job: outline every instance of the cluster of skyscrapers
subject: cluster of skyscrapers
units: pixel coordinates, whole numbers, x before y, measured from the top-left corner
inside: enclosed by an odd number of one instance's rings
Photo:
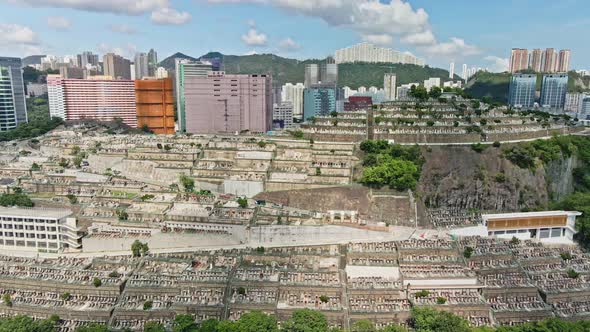
[[[530,53],[528,49],[514,48],[511,52],[509,67],[510,73],[516,73],[525,70],[531,70],[538,73],[557,73],[569,71],[571,56],[571,51],[567,49],[561,50],[559,52],[553,48],[548,48],[544,50],[538,49],[533,49]]]
[[[373,63],[391,63],[412,64],[422,66],[426,65],[425,64],[424,60],[418,58],[413,55],[406,52],[402,52],[388,48],[379,47],[369,43],[361,43],[347,48],[336,50],[334,58],[337,64],[344,63],[364,62]]]
[[[538,102],[536,104],[537,94],[536,88],[537,84],[537,74],[514,74],[511,79],[508,98],[509,103],[512,107],[521,108],[531,108],[537,106],[553,112],[558,111],[564,111],[578,114],[582,112],[584,108],[584,101],[588,97],[580,93],[568,93],[568,74],[564,73],[558,73],[554,74],[543,74]]]

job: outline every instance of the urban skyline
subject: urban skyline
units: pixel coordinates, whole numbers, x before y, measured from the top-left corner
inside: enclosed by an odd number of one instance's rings
[[[511,11],[517,13],[525,9],[530,15],[522,19],[536,27],[511,37],[511,46],[500,35],[510,33],[513,22],[503,12],[505,6],[489,3],[474,3],[462,0],[455,8],[455,15],[462,18],[457,25],[444,16],[445,5],[422,0],[381,2],[365,17],[374,17],[370,22],[358,13],[361,4],[372,0],[344,1],[332,10],[341,15],[332,19],[326,9],[321,7],[308,9],[296,7],[297,2],[281,5],[270,2],[200,0],[188,3],[175,0],[161,2],[134,9],[124,1],[118,7],[107,3],[96,6],[89,6],[90,1],[80,0],[75,2],[26,0],[21,4],[12,1],[0,3],[0,10],[12,19],[2,25],[1,29],[4,34],[14,33],[15,37],[0,41],[0,53],[22,57],[27,54],[77,54],[88,49],[98,53],[114,52],[131,59],[138,51],[156,47],[162,59],[177,51],[198,56],[214,50],[227,54],[272,53],[296,59],[323,58],[340,49],[362,42],[368,42],[410,53],[422,58],[431,66],[447,68],[449,62],[472,64],[476,67],[489,67],[493,71],[505,70],[509,62],[510,49],[516,46],[532,48],[550,42],[557,49],[571,48],[573,55],[571,68],[585,69],[590,47],[576,39],[574,31],[589,24],[582,14],[589,4],[578,1],[571,1],[557,5],[548,1],[536,2],[524,1],[511,5]],[[198,43],[186,43],[181,36],[192,30],[200,31],[203,27],[212,34],[199,34]],[[498,21],[493,30],[480,24],[483,15],[494,15]],[[558,17],[550,26],[541,24],[543,17],[554,17],[556,12],[568,13],[567,19]],[[403,13],[407,19],[395,20],[388,17]],[[346,21],[343,17],[354,19],[352,23]]]

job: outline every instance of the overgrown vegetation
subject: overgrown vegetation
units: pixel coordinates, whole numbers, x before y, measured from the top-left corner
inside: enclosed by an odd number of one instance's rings
[[[393,144],[383,140],[368,140],[361,143],[360,148],[364,153],[363,164],[364,168],[361,182],[369,187],[380,188],[384,186],[388,186],[393,189],[402,190],[415,189],[419,178],[424,159],[418,146],[404,146]]]
[[[59,118],[51,118],[49,112],[48,102],[46,98],[27,98],[27,109],[29,122],[20,124],[16,129],[0,132],[0,141],[9,141],[19,139],[25,139],[37,137],[46,133],[54,129],[63,123],[63,120]]]
[[[0,205],[6,207],[18,206],[19,207],[32,207],[35,205],[30,198],[25,194],[21,192],[9,194],[4,194],[0,195]]]

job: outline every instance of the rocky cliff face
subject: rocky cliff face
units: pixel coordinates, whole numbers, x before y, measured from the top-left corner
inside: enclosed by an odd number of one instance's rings
[[[424,148],[423,152],[426,162],[423,167],[422,176],[417,191],[425,207],[456,207],[464,209],[478,209],[484,211],[519,211],[527,209],[546,208],[550,198],[557,199],[573,192],[573,169],[579,165],[575,157],[551,163],[547,166],[539,165],[536,170],[522,169],[502,157],[502,148],[489,147],[481,153],[477,153],[469,146],[463,147],[436,147]]]

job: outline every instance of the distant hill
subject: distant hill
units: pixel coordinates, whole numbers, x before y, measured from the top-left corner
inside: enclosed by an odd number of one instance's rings
[[[448,71],[443,69],[403,64],[379,63],[350,63],[339,65],[339,86],[348,86],[355,89],[360,86],[371,87],[369,86],[383,87],[383,77],[385,73],[393,72],[397,74],[398,85],[416,82],[420,83],[431,77],[439,77],[443,82],[448,80]],[[223,57],[223,68],[227,73],[240,74],[251,74],[272,73],[275,87],[288,82],[294,83],[303,82],[305,65],[311,63],[319,63],[323,60],[312,59],[303,61],[281,57],[273,54],[259,54],[242,56],[224,55],[218,52],[211,52],[201,57],[208,58]],[[177,53],[162,61],[160,65],[168,69],[174,69],[174,58],[178,57],[194,59],[181,53]],[[459,76],[455,76],[455,80],[459,80]]]
[[[197,59],[179,52],[176,53],[166,58],[159,63],[159,66],[163,67],[168,70],[174,70],[175,68],[175,59],[179,58],[182,59],[186,59],[194,61],[198,60]]]
[[[488,96],[497,101],[503,102],[507,102],[508,98],[508,93],[511,75],[510,73],[500,73],[478,72],[467,82],[465,91],[473,97],[480,98]],[[577,72],[569,71],[568,92],[586,92],[590,91],[590,77],[581,77]],[[543,73],[537,73],[537,91],[540,91]]]

